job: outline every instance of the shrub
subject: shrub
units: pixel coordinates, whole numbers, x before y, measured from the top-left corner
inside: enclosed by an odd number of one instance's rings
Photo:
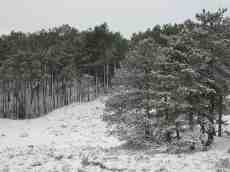
[[[226,172],[230,171],[230,159],[228,158],[223,158],[225,159],[220,159],[216,164],[216,165],[217,170],[215,171],[220,172]]]

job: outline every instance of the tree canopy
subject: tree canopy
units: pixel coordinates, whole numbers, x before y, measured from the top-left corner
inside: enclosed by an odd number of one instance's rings
[[[181,24],[169,24],[161,26],[157,25],[153,29],[149,29],[142,33],[134,34],[130,42],[130,49],[125,58],[121,69],[116,76],[115,82],[119,81],[125,90],[109,99],[107,103],[107,111],[104,116],[105,120],[116,126],[114,130],[122,139],[139,140],[143,140],[143,138],[149,138],[153,140],[159,140],[163,135],[167,141],[171,141],[171,133],[175,131],[177,140],[180,138],[181,127],[187,125],[192,131],[194,126],[200,125],[202,133],[204,128],[211,127],[213,130],[215,123],[218,124],[218,135],[221,136],[223,122],[222,117],[224,109],[224,98],[229,94],[230,68],[230,55],[229,48],[230,44],[229,29],[229,18],[224,16],[226,9],[220,9],[213,13],[203,10],[200,14],[196,14],[196,21],[188,20]],[[213,134],[208,138],[212,141]]]

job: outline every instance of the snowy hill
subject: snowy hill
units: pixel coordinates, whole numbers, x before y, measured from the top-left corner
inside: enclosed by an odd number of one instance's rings
[[[100,145],[101,147],[113,145],[117,142],[112,139],[104,136],[106,131],[105,124],[101,121],[100,116],[103,111],[103,104],[101,98],[91,102],[82,104],[73,104],[56,110],[46,116],[35,119],[27,120],[16,121],[4,119],[0,119],[0,132],[1,138],[0,147],[3,148],[7,146],[16,146],[39,145],[53,145],[64,146],[73,145],[82,146],[80,145],[89,146],[95,146]]]
[[[148,172],[147,171],[177,172],[181,171],[186,172],[213,172],[217,170],[216,163],[221,159],[230,158],[228,151],[230,147],[230,137],[217,138],[211,150],[207,152],[201,152],[190,154],[185,154],[171,155],[164,153],[157,153],[153,148],[149,150],[131,150],[122,148],[122,143],[115,138],[107,135],[106,124],[100,119],[103,112],[105,97],[100,97],[94,101],[82,104],[74,104],[58,109],[47,115],[36,119],[16,121],[4,119],[0,119],[0,172],[30,172],[34,171],[49,172],[73,172],[121,171],[133,172],[136,171]],[[230,120],[229,115],[225,118]]]

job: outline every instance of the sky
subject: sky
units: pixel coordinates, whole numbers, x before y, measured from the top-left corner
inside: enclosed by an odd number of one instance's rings
[[[151,28],[157,24],[180,23],[189,18],[193,19],[195,14],[199,12],[204,8],[211,11],[214,11],[219,8],[228,8],[229,10],[226,14],[230,16],[230,0],[0,0],[0,34],[7,34],[11,31],[35,32],[42,29],[46,29],[64,24],[68,24],[75,27],[80,30],[86,29],[107,22],[112,31],[120,31],[125,37],[129,38],[132,34],[132,33],[146,30],[147,28]]]

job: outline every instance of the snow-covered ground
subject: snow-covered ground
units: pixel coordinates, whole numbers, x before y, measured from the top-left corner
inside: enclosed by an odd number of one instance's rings
[[[100,97],[94,101],[82,104],[74,104],[58,109],[47,115],[36,119],[17,121],[4,119],[0,119],[0,172],[90,172],[104,171],[149,172],[172,172],[212,172],[216,171],[216,162],[221,159],[230,158],[228,151],[230,147],[230,137],[216,138],[212,150],[205,152],[201,152],[186,154],[171,155],[162,153],[156,153],[155,149],[143,150],[136,150],[124,149],[121,142],[115,138],[107,135],[106,124],[100,119],[103,113],[105,97]],[[230,117],[227,115],[226,119],[230,121]]]

